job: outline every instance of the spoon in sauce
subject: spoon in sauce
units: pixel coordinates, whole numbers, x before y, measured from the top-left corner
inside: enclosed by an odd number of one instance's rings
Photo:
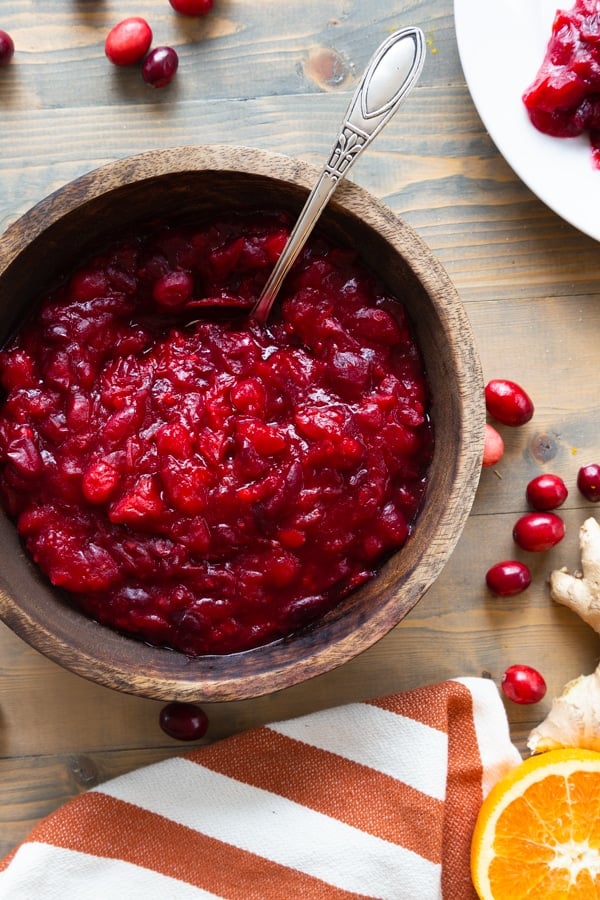
[[[258,323],[264,325],[284,279],[293,265],[332,194],[355,161],[394,115],[402,101],[410,92],[421,74],[425,58],[425,40],[423,32],[418,27],[408,27],[393,33],[376,50],[365,71],[347,110],[328,160],[310,193],[280,257],[250,314]]]

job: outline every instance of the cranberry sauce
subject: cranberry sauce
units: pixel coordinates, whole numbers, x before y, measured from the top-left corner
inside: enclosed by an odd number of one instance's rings
[[[41,301],[41,307],[0,356],[0,373],[5,395],[0,411],[0,492],[30,555],[53,584],[92,618],[117,630],[192,655],[241,651],[289,635],[315,620],[371,576],[384,559],[406,542],[423,500],[433,443],[425,374],[400,301],[390,297],[351,252],[313,238],[293,270],[272,321],[265,330],[230,306],[251,307],[286,239],[290,225],[284,216],[269,214],[221,221],[200,227],[162,228],[155,234],[124,240],[97,256]]]
[[[523,99],[533,125],[542,132],[556,137],[573,137],[587,132],[591,138],[593,166],[600,169],[600,3],[596,0],[577,0],[571,10],[558,10],[553,21],[552,30],[544,59],[533,83],[524,93]]]

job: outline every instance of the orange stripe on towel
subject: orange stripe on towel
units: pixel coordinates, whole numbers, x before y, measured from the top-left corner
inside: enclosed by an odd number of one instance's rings
[[[446,798],[443,836],[444,846],[444,863],[442,875],[442,892],[445,900],[453,900],[457,897],[476,900],[477,895],[472,885],[469,871],[464,861],[469,859],[471,839],[478,810],[483,800],[482,787],[483,768],[478,750],[478,745],[473,716],[473,697],[464,685],[456,684],[446,698],[448,715],[454,725],[449,733],[447,792]]]
[[[182,881],[230,900],[279,900],[283,897],[301,897],[305,900],[356,900],[360,895],[337,888],[318,879],[202,834],[163,817],[98,792],[91,792],[80,796],[61,810],[60,827],[56,818],[44,820],[29,836],[27,841],[38,841],[99,857],[122,860]]]
[[[444,733],[448,733],[449,717],[449,700],[450,696],[467,694],[470,700],[470,692],[466,687],[458,682],[445,682],[425,687],[410,694],[398,694],[380,698],[366,702],[371,705],[412,719]]]
[[[226,739],[217,744],[200,748],[186,757],[205,767],[245,783],[274,793],[387,841],[404,847],[435,863],[441,863],[440,835],[443,818],[443,803],[420,792],[399,780],[337,755],[282,735],[267,728],[261,728]]]

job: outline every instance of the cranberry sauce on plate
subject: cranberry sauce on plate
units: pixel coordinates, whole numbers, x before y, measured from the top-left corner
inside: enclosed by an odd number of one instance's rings
[[[532,123],[539,131],[555,137],[573,137],[585,133],[589,133],[594,167],[600,169],[600,9],[598,0],[576,0],[571,9],[557,9],[543,61],[533,82],[524,93],[523,100]]]
[[[426,376],[400,300],[391,297],[351,251],[313,237],[289,277],[267,328],[261,328],[246,315],[286,241],[290,223],[285,215],[259,214],[192,226],[163,227],[151,234],[125,238],[86,263],[47,297],[0,356],[0,489],[5,509],[15,521],[28,552],[50,581],[90,617],[119,631],[191,655],[240,652],[289,635],[317,619],[375,573],[384,560],[406,542],[423,501],[433,444]]]

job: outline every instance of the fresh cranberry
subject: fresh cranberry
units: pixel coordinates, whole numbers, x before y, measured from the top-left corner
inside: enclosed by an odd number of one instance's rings
[[[192,16],[202,16],[207,14],[213,8],[214,0],[168,0],[174,10],[183,15]]]
[[[0,30],[0,67],[8,65],[13,57],[15,48],[13,40],[9,34],[5,30]]]
[[[514,527],[513,532],[513,539],[521,549],[533,552],[543,552],[550,549],[561,541],[565,534],[565,528],[563,520],[557,515],[551,512],[536,512],[525,514],[519,518]]]
[[[521,386],[514,382],[504,379],[495,379],[488,382],[485,388],[485,402],[488,413],[500,423],[510,426],[521,426],[525,424],[532,418],[534,411],[534,405],[530,398]]]
[[[159,714],[159,723],[162,730],[169,736],[181,741],[190,741],[202,738],[208,729],[209,721],[207,716],[201,708],[191,703],[174,701],[164,706]]]
[[[531,572],[527,565],[521,562],[513,560],[507,560],[495,564],[486,572],[486,583],[491,592],[501,597],[508,597],[516,595],[527,589],[531,583]]]
[[[507,668],[502,677],[501,686],[504,693],[511,701],[520,704],[533,704],[542,700],[546,693],[546,684],[544,679],[538,671],[528,665],[516,664]]]
[[[600,465],[596,464],[589,464],[579,468],[577,479],[577,486],[582,495],[589,501],[594,502],[600,501]]]
[[[142,68],[142,76],[145,82],[151,86],[156,88],[160,88],[166,86],[171,83],[176,73],[179,61],[177,53],[172,47],[157,47],[145,58]]]
[[[529,503],[534,509],[541,511],[553,510],[562,505],[568,496],[568,490],[562,478],[553,474],[543,474],[536,477],[529,482],[526,488],[526,496]]]
[[[140,17],[129,17],[116,24],[109,32],[105,40],[105,54],[112,63],[118,66],[128,66],[140,61],[146,54],[150,47],[152,39],[152,31],[147,21]]]
[[[498,431],[487,422],[485,428],[484,449],[482,463],[483,467],[489,467],[497,464],[504,454],[504,442]]]

